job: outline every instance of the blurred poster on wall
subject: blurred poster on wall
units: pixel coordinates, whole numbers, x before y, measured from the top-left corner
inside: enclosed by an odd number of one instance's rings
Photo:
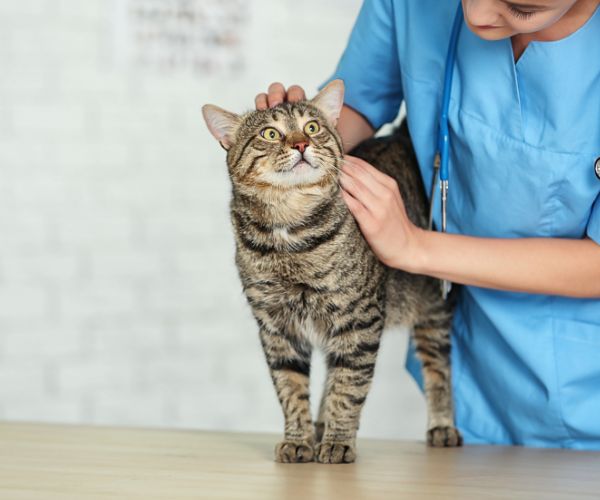
[[[241,0],[114,0],[114,50],[116,63],[121,67],[142,69],[160,73],[187,73],[202,77],[236,75],[244,70],[244,35],[249,12],[249,2]]]

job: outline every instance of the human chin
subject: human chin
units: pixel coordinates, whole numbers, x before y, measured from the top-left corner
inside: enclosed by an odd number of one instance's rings
[[[515,31],[509,27],[505,26],[498,26],[484,27],[472,25],[472,24],[467,22],[469,29],[476,35],[485,40],[493,41],[498,40],[509,37],[515,34]]]

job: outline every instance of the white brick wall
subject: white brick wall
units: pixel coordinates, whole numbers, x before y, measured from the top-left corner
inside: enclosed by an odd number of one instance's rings
[[[218,68],[209,74],[179,68],[167,72],[134,64],[123,35],[122,17],[127,0],[24,0],[0,3],[0,241],[0,419],[158,426],[280,431],[282,419],[252,318],[242,295],[233,259],[233,239],[228,215],[229,187],[223,152],[206,130],[199,110],[207,101],[238,112],[252,108],[254,95],[275,80],[303,85],[310,94],[334,69],[360,5],[360,0],[305,1],[300,9],[293,0],[255,0],[235,4],[245,6],[240,32],[242,68]],[[364,412],[362,436],[422,437],[425,425],[423,401],[403,367],[406,336],[397,332],[385,337],[372,391]],[[316,355],[313,386],[319,392],[323,377],[322,356]]]

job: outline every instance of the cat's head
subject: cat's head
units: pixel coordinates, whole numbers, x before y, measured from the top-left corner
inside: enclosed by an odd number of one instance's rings
[[[286,102],[265,110],[255,110],[239,115],[209,104],[202,107],[204,118],[212,134],[227,151],[227,163],[233,184],[247,192],[258,192],[266,190],[287,191],[330,185],[337,182],[343,152],[341,140],[335,128],[343,105],[344,85],[342,80],[333,80],[312,99],[293,103]]]

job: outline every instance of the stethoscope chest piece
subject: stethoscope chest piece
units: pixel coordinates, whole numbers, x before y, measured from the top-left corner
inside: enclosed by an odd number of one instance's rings
[[[600,181],[600,157],[599,157],[595,160],[594,167],[594,171],[596,176]]]

